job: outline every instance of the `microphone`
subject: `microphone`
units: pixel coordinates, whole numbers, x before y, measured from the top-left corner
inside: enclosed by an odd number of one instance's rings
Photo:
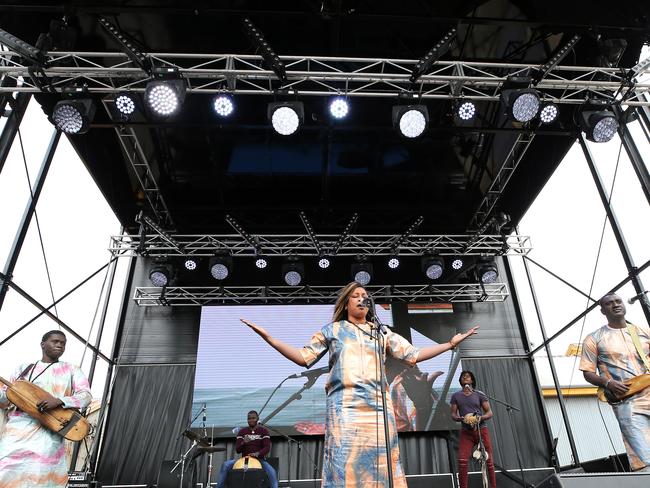
[[[472,388],[470,384],[465,384],[464,387],[464,389],[472,391],[471,390]]]
[[[317,377],[329,371],[329,367],[323,367],[313,370],[309,370],[298,373],[293,374],[287,377],[287,379],[291,379],[305,377],[312,378]]]
[[[362,305],[367,308],[369,308],[371,309],[373,305],[373,299],[370,297],[365,297],[362,301]]]
[[[628,304],[632,304],[638,300],[644,297],[648,292],[649,291],[644,291],[638,294],[633,297],[629,298],[627,301]]]

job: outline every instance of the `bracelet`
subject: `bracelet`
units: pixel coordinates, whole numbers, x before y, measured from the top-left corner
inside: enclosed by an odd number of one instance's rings
[[[607,389],[610,382],[611,382],[611,378],[609,378],[606,382],[604,386],[605,389]]]

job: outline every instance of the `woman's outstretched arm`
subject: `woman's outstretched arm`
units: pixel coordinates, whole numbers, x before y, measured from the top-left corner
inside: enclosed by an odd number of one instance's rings
[[[429,346],[420,349],[417,362],[425,361],[454,348],[463,341],[472,335],[476,334],[480,326],[475,326],[464,333],[460,333],[455,335],[446,343]]]
[[[248,326],[259,335],[270,345],[288,359],[303,367],[307,367],[307,364],[300,351],[300,349],[294,347],[278,339],[274,338],[263,328],[246,319],[240,318],[241,321]]]

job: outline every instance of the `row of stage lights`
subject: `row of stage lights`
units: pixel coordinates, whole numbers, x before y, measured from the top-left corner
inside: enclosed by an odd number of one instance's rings
[[[305,280],[305,261],[298,257],[287,257],[281,265],[281,275],[285,283],[289,286],[300,286]],[[172,261],[165,260],[154,264],[149,271],[149,278],[152,284],[157,287],[165,287],[171,285],[177,274],[176,266]],[[232,275],[233,269],[233,261],[230,255],[218,255],[208,259],[208,270],[213,279],[220,282]],[[372,282],[374,274],[373,264],[368,257],[360,256],[355,259],[350,268],[350,278],[365,286]],[[434,255],[421,256],[421,270],[428,279],[432,281],[438,280],[443,276],[445,269],[445,261],[440,255]],[[485,257],[478,260],[474,267],[476,278],[485,284],[495,283],[498,277],[498,269],[493,258]],[[189,257],[184,260],[184,266],[187,271],[193,272],[199,269],[199,261],[195,258]],[[454,257],[451,261],[451,266],[454,271],[460,272],[466,265],[462,257]],[[392,256],[387,259],[386,264],[389,269],[396,270],[400,267],[400,257]],[[323,270],[329,268],[332,264],[330,258],[321,255],[317,262],[319,268]],[[255,260],[255,266],[259,269],[266,269],[269,263],[266,258],[258,256]]]
[[[556,121],[559,115],[558,105],[543,100],[541,92],[530,88],[502,90],[501,97],[511,119],[520,123],[528,123],[537,118],[541,124],[550,124]],[[180,111],[186,94],[186,87],[184,79],[153,80],[147,84],[144,94],[144,102],[149,113],[158,118],[172,117]],[[87,131],[96,111],[94,101],[89,98],[73,98],[60,101],[55,105],[52,118],[56,127],[68,134],[81,134]],[[597,142],[607,142],[613,138],[618,128],[618,122],[612,110],[606,105],[601,105],[596,101],[584,104],[578,123],[588,139]],[[297,132],[304,121],[304,105],[301,101],[270,102],[267,107],[267,116],[273,129],[280,135],[289,136]],[[428,106],[421,104],[400,104],[392,107],[392,123],[404,137],[411,139],[421,136],[427,128],[429,121]],[[126,121],[135,114],[143,111],[139,95],[134,92],[119,92],[112,103],[118,116]],[[232,116],[236,108],[235,98],[231,94],[223,92],[212,99],[212,107],[216,116],[224,119]],[[477,107],[473,101],[460,98],[454,102],[454,116],[461,122],[469,122],[477,116]],[[329,115],[336,120],[344,120],[351,111],[349,98],[337,96],[329,101]]]

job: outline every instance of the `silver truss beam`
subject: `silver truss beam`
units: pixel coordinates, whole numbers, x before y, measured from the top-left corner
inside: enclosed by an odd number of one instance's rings
[[[136,287],[133,299],[138,306],[196,306],[230,304],[251,304],[334,303],[340,291],[340,286],[291,287],[282,286],[213,287],[167,287],[163,296],[162,288],[150,287]],[[485,302],[502,302],[510,295],[505,283],[484,284],[470,283],[468,284],[390,285],[369,285],[365,287],[378,302],[423,302],[440,301],[450,303]]]
[[[133,128],[127,127],[115,127],[115,132],[134,173],[141,189],[158,224],[165,229],[174,229],[174,223],[170,213],[158,186],[156,176],[143,149]]]
[[[413,85],[409,79],[417,60],[302,56],[280,56],[285,65],[288,80],[281,88],[294,90],[296,94],[320,96],[343,94],[352,97],[396,97],[401,94],[415,93],[425,99],[448,99],[461,97],[475,100],[498,101],[500,87],[508,76],[527,76],[540,66],[534,64],[457,61],[439,61]],[[188,83],[188,91],[192,93],[218,93],[228,86],[234,94],[272,95],[280,86],[275,74],[263,66],[261,55],[177,53],[151,53],[152,58],[157,65],[177,68]],[[123,53],[111,52],[54,52],[48,54],[44,72],[56,89],[73,82],[87,85],[91,93],[115,93],[122,90],[143,91],[149,75],[138,67]],[[610,97],[629,85],[625,71],[618,68],[610,68],[583,66],[554,66],[536,88],[545,94],[547,100],[562,104],[583,104],[588,93]],[[0,92],[7,91],[39,92],[39,87],[31,80],[28,68],[13,51],[0,52],[0,74],[16,79],[19,86],[0,88]],[[632,106],[649,106],[650,104],[641,94],[650,92],[650,82],[638,82],[625,103]]]
[[[493,177],[491,182],[470,222],[469,231],[477,231],[485,225],[501,195],[520,162],[533,141],[535,133],[520,133],[501,166],[498,171]]]
[[[410,235],[399,245],[398,254],[405,256],[420,256],[429,251],[435,251],[443,255],[501,255],[505,254],[526,255],[532,249],[529,236],[512,235],[508,236],[466,234],[468,235]],[[171,245],[157,234],[145,235],[144,250],[149,257],[166,256],[212,256],[218,251],[228,250],[233,256],[246,257],[253,257],[258,254],[248,241],[238,234],[226,235],[172,235],[180,248]],[[318,256],[319,252],[310,236],[305,235],[257,235],[262,254],[266,256]],[[359,255],[380,256],[389,256],[395,253],[395,243],[400,235],[353,235],[349,236],[336,252],[336,256],[355,256]],[[109,250],[115,255],[119,254],[136,255],[140,246],[140,235],[112,235]],[[316,236],[325,254],[337,243],[338,235],[329,234]]]

